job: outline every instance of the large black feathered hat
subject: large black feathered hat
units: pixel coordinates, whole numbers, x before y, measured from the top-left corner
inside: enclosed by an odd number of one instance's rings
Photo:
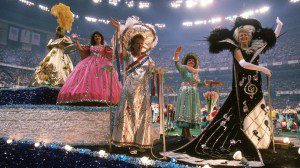
[[[264,52],[271,48],[275,45],[276,41],[276,37],[274,31],[270,28],[262,28],[261,24],[258,20],[254,19],[248,19],[240,17],[237,17],[234,24],[233,29],[229,30],[225,28],[220,28],[212,30],[208,38],[207,39],[209,43],[209,51],[212,53],[218,53],[224,50],[228,50],[232,51],[239,46],[238,42],[236,37],[239,31],[238,30],[242,28],[248,29],[252,36],[252,43],[254,42],[258,42],[258,40],[261,44],[260,45],[264,47],[262,51],[263,52]]]

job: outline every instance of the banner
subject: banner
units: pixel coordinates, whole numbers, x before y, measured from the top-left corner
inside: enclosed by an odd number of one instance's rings
[[[31,44],[36,45],[40,45],[40,35],[41,34],[32,32],[31,40]]]
[[[22,49],[27,51],[31,51],[32,49],[32,44],[28,43],[29,44],[25,43],[22,43]]]
[[[28,30],[22,29],[21,32],[20,42],[25,43],[30,43],[31,37],[31,32]]]
[[[8,29],[9,28],[8,24],[4,23],[0,21],[0,44],[5,45],[7,45]]]
[[[9,32],[9,34],[8,39],[14,41],[18,41],[19,29],[20,28],[12,27],[11,25]]]

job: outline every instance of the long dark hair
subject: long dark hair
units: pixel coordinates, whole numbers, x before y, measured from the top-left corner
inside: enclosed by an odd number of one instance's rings
[[[104,37],[100,32],[96,31],[91,35],[91,40],[90,41],[91,45],[96,45],[96,41],[95,41],[94,37],[96,34],[100,36],[101,36],[101,40],[100,44],[103,45],[104,45]]]
[[[129,45],[130,51],[133,52],[133,47],[132,47],[137,40],[140,39],[145,40],[144,36],[140,34],[137,34],[131,38]]]

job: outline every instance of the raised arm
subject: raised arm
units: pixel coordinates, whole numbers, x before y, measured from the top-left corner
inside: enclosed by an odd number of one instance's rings
[[[114,45],[120,45],[121,47],[122,52],[121,53],[124,58],[127,54],[127,52],[124,48],[123,50],[123,47],[121,43],[121,39],[120,28],[120,24],[118,20],[116,19],[112,19],[114,18],[110,17],[111,24],[116,28],[116,32],[115,35],[117,39],[117,44]]]
[[[243,57],[242,53],[240,49],[235,49],[234,54],[234,58],[239,62],[240,66],[241,66],[246,69],[251,70],[260,71],[268,75],[268,76],[272,76],[270,75],[272,74],[270,70],[262,66],[258,66],[251,63],[245,61]]]
[[[278,16],[276,20],[277,25],[275,31],[274,32],[277,38],[278,36],[279,38],[279,34],[280,35],[283,24],[281,20],[280,20]]]
[[[74,39],[74,43],[79,51],[81,52],[85,51],[84,50],[78,40],[78,35],[76,34],[72,34],[72,38]]]
[[[182,50],[182,46],[178,46],[175,51],[173,57],[173,59],[175,63],[175,65],[179,72],[182,73],[184,69],[184,68],[179,62],[179,54],[180,54]]]

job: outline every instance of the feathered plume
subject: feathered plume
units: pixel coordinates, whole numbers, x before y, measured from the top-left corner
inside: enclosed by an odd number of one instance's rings
[[[57,21],[60,27],[61,27],[66,30],[71,31],[72,24],[74,20],[74,18],[73,14],[70,9],[70,7],[65,5],[66,4],[59,3],[59,4],[52,7],[50,13],[55,16],[57,17]]]

